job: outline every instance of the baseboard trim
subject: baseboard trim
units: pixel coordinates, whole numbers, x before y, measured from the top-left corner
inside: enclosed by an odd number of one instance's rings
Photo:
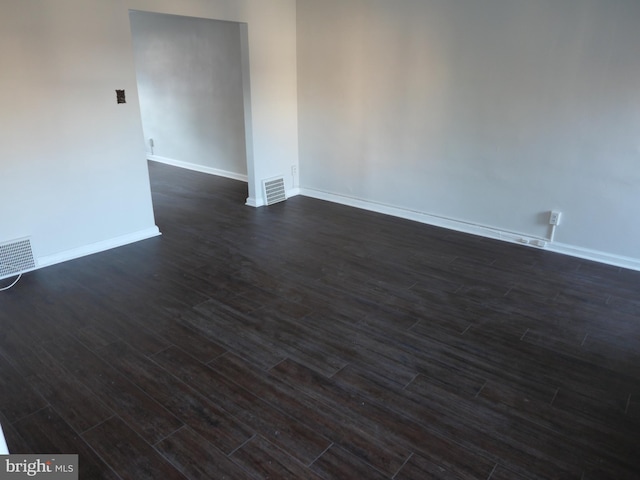
[[[199,172],[223,177],[241,181],[248,183],[248,175],[240,174],[223,170],[191,163],[159,156],[147,154],[147,159],[156,162],[171,165],[177,167]]]
[[[256,208],[261,207],[267,205],[262,198],[258,199],[254,197],[248,197],[246,200],[245,205],[250,206]],[[295,196],[300,195],[300,188],[291,188],[293,189],[286,190],[285,194],[286,198],[290,198]]]
[[[286,191],[286,197],[289,198],[300,195],[300,189],[301,188],[295,187]]]
[[[9,452],[7,444],[3,433],[2,427],[0,424],[0,455],[9,455]]]
[[[37,258],[37,268],[42,268],[74,259],[108,250],[143,240],[161,235],[157,226],[140,231],[87,245],[55,254]]]
[[[562,254],[597,262],[632,270],[640,271],[640,260],[630,257],[616,255],[604,252],[566,244],[554,242],[548,245],[547,250]]]
[[[516,232],[502,230],[487,226],[470,223],[449,218],[392,206],[314,189],[299,188],[300,195],[393,216],[455,231],[518,244],[532,248],[542,249],[566,255],[624,268],[640,271],[640,260],[637,259],[555,242],[551,242],[543,237]],[[544,242],[544,248],[534,244],[535,240]]]
[[[266,205],[262,199],[258,199],[254,197],[247,197],[245,204],[245,205],[256,208]]]

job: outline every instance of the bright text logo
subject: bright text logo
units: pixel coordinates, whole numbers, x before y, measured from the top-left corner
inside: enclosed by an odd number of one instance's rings
[[[57,455],[53,456],[39,455],[24,455],[15,454],[0,456],[0,480],[11,479],[15,480],[22,479],[71,480],[78,480],[78,455]]]

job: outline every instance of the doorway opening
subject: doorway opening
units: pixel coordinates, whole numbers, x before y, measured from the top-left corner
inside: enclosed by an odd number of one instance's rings
[[[239,180],[250,184],[253,173],[253,160],[251,138],[251,115],[247,25],[243,23],[132,10],[129,13],[142,124],[148,159],[180,167]]]

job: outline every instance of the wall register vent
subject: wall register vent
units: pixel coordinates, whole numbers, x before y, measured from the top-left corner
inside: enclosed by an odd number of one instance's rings
[[[286,200],[284,181],[284,177],[280,177],[267,180],[263,180],[263,186],[266,205],[271,205]]]
[[[0,243],[0,279],[12,276],[35,269],[36,266],[29,238],[26,238],[3,243]]]

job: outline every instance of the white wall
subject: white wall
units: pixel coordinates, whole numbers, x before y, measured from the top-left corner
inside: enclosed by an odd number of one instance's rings
[[[132,52],[129,9],[246,23],[245,66],[249,66],[247,144],[250,205],[263,203],[259,180],[283,173],[291,190],[290,167],[298,163],[298,124],[303,185],[309,194],[333,193],[333,199],[363,199],[366,206],[389,205],[432,221],[451,219],[542,237],[548,233],[543,213],[555,207],[565,213],[554,248],[640,264],[640,168],[640,28],[640,2],[630,0],[298,0],[290,0],[4,0],[0,17],[0,242],[31,235],[37,257],[45,264],[155,234]],[[114,89],[127,90],[128,104],[116,105]]]
[[[251,140],[249,178],[250,203],[261,204],[260,179],[289,171],[290,165],[297,164],[297,146],[295,0],[110,0],[4,0],[0,17],[0,149],[0,242],[31,235],[35,252],[42,265],[156,234],[153,216],[136,84],[129,19],[130,9],[244,22],[247,26],[251,82],[250,105],[252,124],[248,132]],[[114,90],[125,88],[129,103],[116,105]]]
[[[552,249],[640,269],[640,122],[640,2],[633,0],[362,0],[299,0],[297,4],[300,168],[302,193],[498,237],[502,231],[519,232],[531,238],[548,236],[547,212],[559,208],[564,214]]]
[[[41,265],[95,249],[100,249],[157,234],[152,210],[147,169],[141,146],[141,132],[127,10],[113,8],[112,3],[95,0],[16,0],[3,2],[0,17],[0,158],[0,242],[31,235],[34,252]],[[126,89],[129,103],[117,105],[115,89]]]
[[[185,164],[210,172],[214,172],[235,178],[242,177],[246,180],[247,170],[245,140],[240,23],[134,11],[130,14],[142,124],[148,153],[156,159],[168,161],[175,164]],[[149,139],[153,139],[154,147],[151,153]]]

